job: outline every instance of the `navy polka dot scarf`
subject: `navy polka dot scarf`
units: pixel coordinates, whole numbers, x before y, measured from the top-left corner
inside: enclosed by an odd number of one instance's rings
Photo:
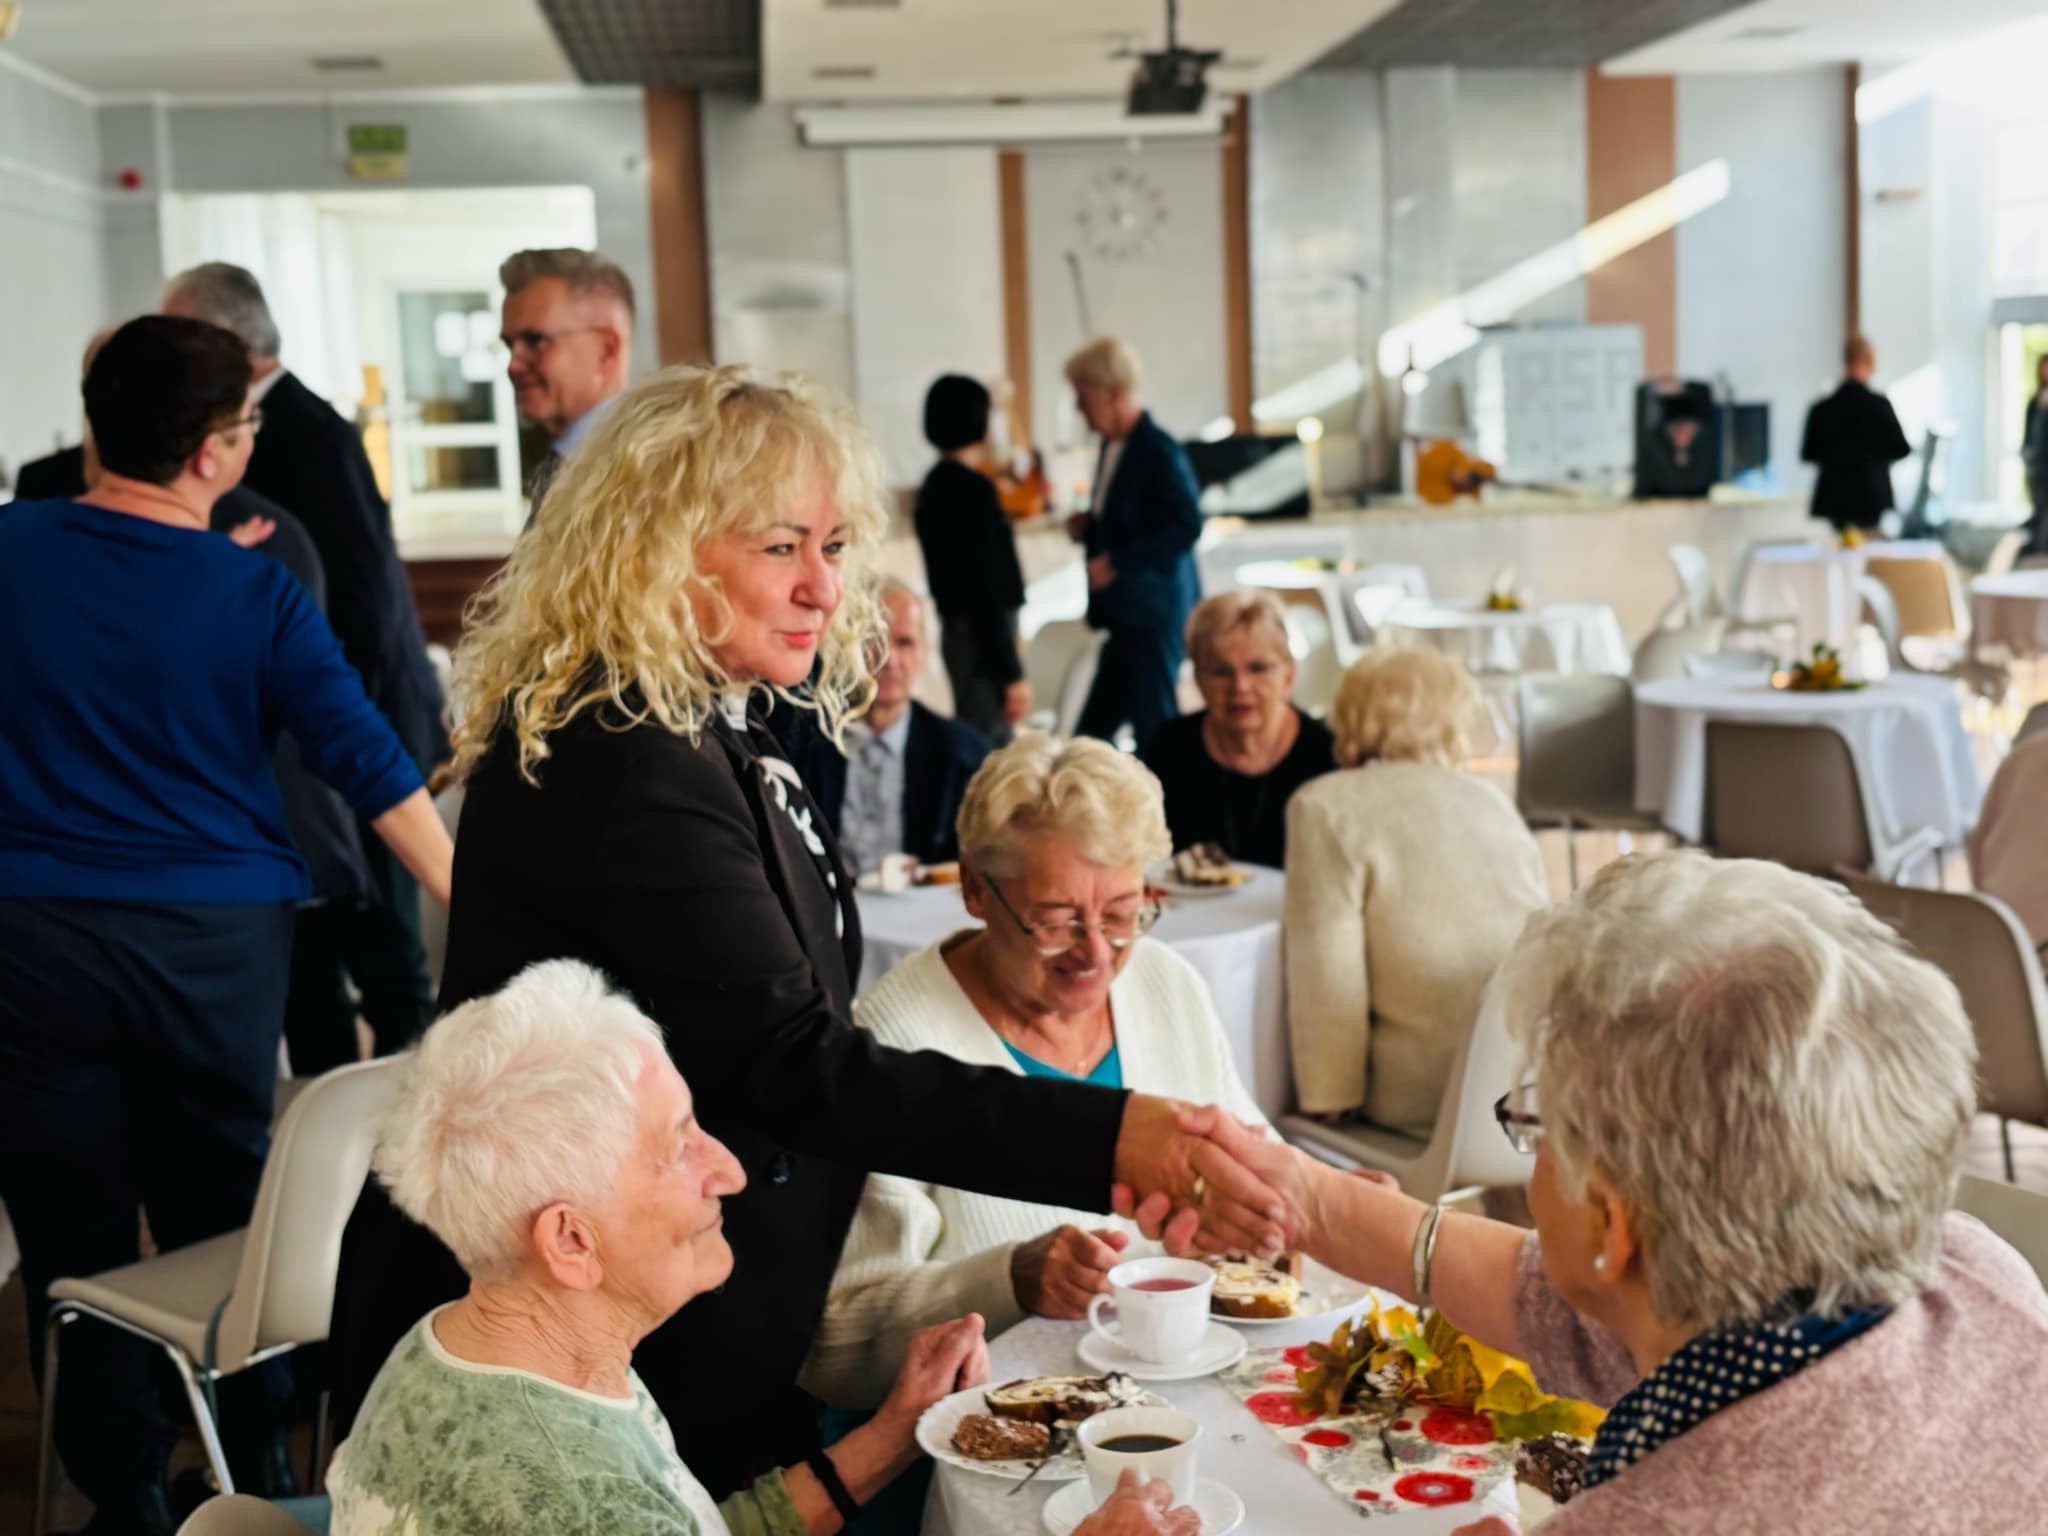
[[[1592,1449],[1585,1484],[1588,1489],[1609,1480],[1718,1411],[1788,1377],[1882,1321],[1890,1307],[1857,1309],[1836,1320],[1808,1314],[1788,1322],[1705,1333],[1687,1342],[1618,1401],[1600,1427]]]

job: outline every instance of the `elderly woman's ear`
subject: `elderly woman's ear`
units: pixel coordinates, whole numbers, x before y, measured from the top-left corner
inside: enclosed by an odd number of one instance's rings
[[[569,1204],[558,1202],[543,1209],[535,1218],[530,1234],[535,1254],[546,1267],[554,1281],[566,1289],[589,1292],[598,1291],[605,1275],[596,1232],[586,1217]]]

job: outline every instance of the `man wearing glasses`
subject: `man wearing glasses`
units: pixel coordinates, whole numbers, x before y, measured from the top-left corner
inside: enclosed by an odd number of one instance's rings
[[[501,264],[499,276],[505,292],[500,340],[507,353],[516,409],[523,423],[546,433],[551,445],[529,483],[529,496],[536,506],[555,470],[568,458],[629,382],[635,306],[632,282],[618,265],[597,252],[570,248],[520,250]]]

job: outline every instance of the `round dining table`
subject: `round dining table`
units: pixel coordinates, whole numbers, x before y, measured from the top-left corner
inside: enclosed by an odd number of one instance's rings
[[[1976,577],[1969,585],[1973,648],[2002,647],[2014,656],[2032,658],[2048,654],[2048,569],[2037,568]]]
[[[1238,1494],[1246,1508],[1242,1536],[1313,1536],[1357,1532],[1363,1513],[1324,1484],[1214,1376],[1152,1384],[1152,1390],[1203,1425],[1198,1448],[1198,1477],[1222,1483]],[[1061,1485],[1025,1485],[945,1464],[937,1465],[922,1528],[923,1536],[1044,1536],[1043,1507]],[[1030,1318],[990,1342],[991,1381],[1089,1371],[1076,1354],[1087,1325]],[[1444,1536],[1487,1515],[1499,1515],[1528,1529],[1550,1510],[1550,1500],[1518,1488],[1511,1476],[1494,1486],[1484,1498],[1443,1508],[1413,1507],[1387,1517],[1390,1536]],[[1244,1330],[1255,1349],[1323,1341],[1331,1331],[1328,1318]]]
[[[1488,609],[1483,601],[1460,602],[1411,600],[1395,605],[1379,627],[1379,639],[1386,644],[1439,650],[1457,658],[1475,675],[1538,672],[1628,674],[1632,658],[1613,609],[1605,604],[1576,602],[1540,604],[1506,611]]]
[[[1864,785],[1887,836],[1902,837],[1921,827],[1935,828],[1945,844],[1961,843],[1974,821],[1984,794],[1954,684],[1944,678],[1897,674],[1853,691],[1797,692],[1775,689],[1766,677],[1740,674],[1678,678],[1643,684],[1636,689],[1636,806],[1691,843],[1702,836],[1706,783],[1705,723],[1717,719],[1829,725],[1850,740],[1873,781]]]
[[[1151,933],[1191,963],[1207,983],[1239,1075],[1259,1107],[1271,1118],[1289,1111],[1292,1099],[1291,1062],[1286,1034],[1281,926],[1285,882],[1280,870],[1240,864],[1249,877],[1241,887],[1213,894],[1165,896],[1160,920]],[[977,926],[964,909],[958,886],[925,886],[898,893],[859,892],[864,956],[858,992],[864,992],[900,961],[963,928]]]
[[[1795,656],[1807,657],[1817,643],[1826,645],[1846,656],[1853,653],[1862,616],[1861,581],[1870,558],[1944,560],[1942,545],[1935,540],[1890,540],[1843,546],[1798,542],[1764,544],[1751,551],[1733,601],[1738,618],[1750,623],[1790,622],[1795,634]]]

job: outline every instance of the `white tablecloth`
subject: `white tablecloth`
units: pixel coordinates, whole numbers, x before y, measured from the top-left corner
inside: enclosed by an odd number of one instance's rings
[[[1547,671],[1627,675],[1632,660],[1613,609],[1596,603],[1555,603],[1509,612],[1488,611],[1483,604],[1410,601],[1393,608],[1380,628],[1379,639],[1388,644],[1437,649],[1457,658],[1476,674]]]
[[[1853,653],[1861,617],[1862,600],[1857,586],[1871,557],[1942,559],[1941,544],[1931,540],[1875,541],[1851,548],[1802,544],[1768,545],[1754,551],[1734,602],[1738,617],[1754,622],[1790,618],[1795,621],[1797,657],[1808,656],[1815,644],[1826,644],[1846,656]]]
[[[1285,1030],[1283,963],[1280,936],[1284,886],[1280,872],[1246,865],[1252,876],[1245,885],[1230,893],[1205,897],[1169,897],[1153,937],[1167,943],[1200,972],[1207,983],[1239,1073],[1255,1101],[1271,1117],[1291,1108],[1291,1066]],[[894,895],[862,893],[859,898],[865,954],[859,988],[863,993],[899,961],[973,922],[963,908],[958,887],[928,887]]]
[[[1305,1467],[1215,1377],[1156,1384],[1154,1391],[1202,1423],[1198,1475],[1231,1486],[1247,1505],[1243,1536],[1313,1536],[1323,1532],[1351,1536],[1359,1530],[1361,1515]],[[1042,1507],[1059,1485],[1032,1484],[1013,1494],[1011,1482],[940,1464],[925,1513],[923,1536],[1043,1536]],[[1075,1348],[1087,1325],[1030,1319],[1006,1332],[991,1344],[992,1381],[1082,1370]],[[1516,1485],[1511,1477],[1498,1484],[1486,1500],[1448,1508],[1404,1511],[1385,1527],[1391,1536],[1442,1536],[1492,1513],[1513,1519],[1517,1509]],[[1253,1348],[1305,1343],[1328,1336],[1319,1320],[1296,1326],[1249,1330]]]
[[[2032,569],[1978,577],[1969,584],[1973,647],[2003,646],[2016,656],[2033,657],[2048,654],[2048,569]]]
[[[1684,678],[1645,684],[1636,689],[1636,805],[1690,841],[1701,837],[1706,780],[1705,725],[1710,718],[1827,724],[1851,739],[1874,781],[1864,786],[1888,835],[1900,837],[1919,827],[1933,827],[1951,845],[1963,840],[1982,802],[1982,787],[1962,721],[1955,685],[1943,678],[1895,676],[1856,692],[1794,693],[1772,689],[1766,680],[1737,677]]]

